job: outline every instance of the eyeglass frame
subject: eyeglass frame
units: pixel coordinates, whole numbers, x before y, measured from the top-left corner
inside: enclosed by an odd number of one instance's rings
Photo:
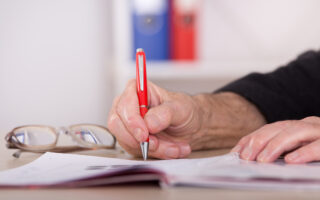
[[[58,141],[60,133],[57,129],[51,126],[43,125],[25,125],[16,127],[6,134],[5,139],[7,143],[6,145],[8,149],[19,149],[19,151],[13,154],[14,157],[19,158],[22,152],[32,152],[36,153],[53,152],[64,152],[83,151],[87,150],[108,149],[116,149],[116,139],[114,135],[110,132],[108,128],[100,125],[87,123],[79,123],[81,124],[76,124],[68,126],[68,128],[61,127],[60,130],[63,130],[64,133],[69,136],[78,143],[78,145],[62,146],[57,146]],[[15,131],[22,128],[26,128],[28,127],[32,127],[49,128],[55,136],[55,140],[53,143],[45,145],[28,145],[21,143],[15,134]],[[108,132],[113,139],[113,144],[109,146],[105,145],[96,145],[92,143],[86,143],[82,140],[69,131],[73,127],[77,127],[77,126],[81,127],[82,126],[93,126],[101,128]],[[13,141],[12,138],[15,138],[16,141]]]

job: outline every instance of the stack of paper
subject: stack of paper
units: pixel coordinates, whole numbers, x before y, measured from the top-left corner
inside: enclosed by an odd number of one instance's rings
[[[239,158],[238,154],[234,153],[209,158],[195,159],[161,160],[157,161],[136,161],[120,159],[87,156],[70,154],[47,153],[36,160],[26,165],[21,167],[0,172],[0,187],[28,187],[32,186],[47,187],[75,187],[97,185],[105,185],[117,183],[121,183],[145,181],[159,181],[162,186],[172,186],[185,185],[211,187],[252,188],[271,189],[320,189],[320,163],[314,163],[302,165],[288,165],[281,161],[270,164],[266,164],[244,161]]]

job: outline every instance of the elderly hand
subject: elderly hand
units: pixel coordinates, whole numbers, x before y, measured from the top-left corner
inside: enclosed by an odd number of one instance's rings
[[[129,81],[125,90],[120,97],[115,99],[108,118],[108,128],[117,139],[120,145],[129,153],[137,156],[141,156],[139,142],[145,141],[149,134],[149,155],[156,158],[167,159],[180,158],[188,156],[192,150],[215,148],[225,148],[233,146],[240,137],[251,132],[264,124],[264,119],[254,106],[238,95],[231,93],[209,94],[203,94],[192,96],[182,93],[170,92],[157,86],[151,82],[148,82],[148,92],[149,110],[143,119],[140,114],[135,80]]]
[[[232,151],[239,152],[242,159],[249,160],[256,160],[260,162],[273,162],[281,155],[288,152],[284,157],[286,162],[294,164],[311,162],[320,160],[320,117],[308,117],[301,120],[294,120],[282,121],[266,125],[241,139]]]
[[[189,143],[195,135],[194,134],[199,131],[202,117],[198,111],[198,106],[192,97],[181,93],[172,93],[158,87],[151,82],[148,82],[148,100],[149,110],[143,119],[140,114],[136,88],[136,84],[135,80],[129,81],[125,90],[121,96],[115,99],[108,120],[108,128],[116,137],[120,145],[128,152],[134,155],[141,155],[139,142],[145,141],[149,134],[149,155],[153,157],[165,159],[185,157],[192,151]]]

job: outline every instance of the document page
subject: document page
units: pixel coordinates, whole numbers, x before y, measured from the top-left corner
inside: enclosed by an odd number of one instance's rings
[[[187,185],[210,187],[252,188],[285,189],[283,188],[320,189],[320,163],[315,163],[300,165],[288,165],[280,160],[274,163],[266,164],[241,160],[237,153],[232,153],[221,156],[207,158],[195,159],[160,160],[150,161],[138,161],[110,158],[58,153],[46,153],[38,159],[24,166],[0,172],[0,186],[52,186],[68,184],[74,187],[79,186],[78,181],[84,181],[81,186],[96,184],[109,184],[111,179],[117,182],[140,181],[146,180],[143,172],[149,175],[158,175],[153,177],[154,180],[158,179],[161,180],[164,186]],[[131,171],[131,176],[118,176],[123,174],[122,173]],[[136,170],[140,170],[138,174]]]
[[[104,174],[112,173],[129,168],[132,166],[142,165],[143,161],[136,161],[120,159],[98,157],[69,154],[53,153],[47,152],[36,160],[26,165],[13,169],[0,172],[0,185],[51,185],[87,178],[98,176]]]

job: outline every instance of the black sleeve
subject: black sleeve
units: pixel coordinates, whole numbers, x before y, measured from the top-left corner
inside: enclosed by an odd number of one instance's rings
[[[231,83],[215,92],[221,92],[225,91],[237,93],[256,105],[257,107],[265,117],[268,123],[269,123],[281,120],[294,119],[301,119],[308,116],[320,116],[320,52],[312,51],[308,51],[297,58],[286,66],[278,68],[278,69],[270,73],[265,74],[253,73]]]

